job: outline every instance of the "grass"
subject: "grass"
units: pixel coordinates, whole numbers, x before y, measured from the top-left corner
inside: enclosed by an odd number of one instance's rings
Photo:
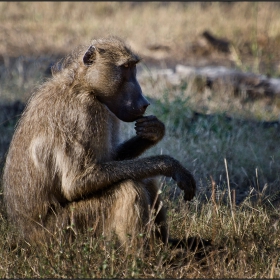
[[[280,41],[279,30],[280,26],[279,11],[279,3],[273,2],[260,2],[222,3],[216,2],[206,5],[194,2],[176,3],[169,2],[165,3],[157,2],[150,3],[94,2],[0,2],[0,9],[1,33],[0,40],[0,52],[4,58],[22,55],[36,55],[62,53],[69,53],[82,42],[87,43],[93,38],[103,37],[112,34],[125,38],[132,47],[144,57],[169,58],[178,61],[188,62],[192,56],[192,44],[202,39],[200,35],[211,27],[211,31],[217,36],[226,38],[231,41],[238,54],[240,65],[244,70],[252,70],[279,76],[279,65],[274,63],[279,59],[279,47]],[[160,54],[152,51],[147,47],[152,44],[166,45],[172,48],[168,54]],[[236,63],[236,58],[232,54],[231,62]],[[225,58],[222,54],[220,62]],[[216,53],[215,58],[219,57]]]
[[[193,201],[185,203],[174,181],[168,178],[160,178],[163,199],[167,208],[171,236],[179,238],[194,236],[212,240],[213,245],[203,263],[195,259],[192,251],[187,254],[166,248],[156,243],[148,250],[141,246],[137,249],[132,247],[126,251],[119,247],[115,239],[93,238],[90,233],[77,236],[73,243],[54,242],[51,246],[44,246],[39,249],[25,244],[13,243],[13,232],[5,218],[5,212],[1,203],[0,222],[0,278],[7,278],[280,278],[279,184],[280,154],[278,147],[279,137],[279,127],[265,128],[261,122],[277,120],[279,116],[279,100],[245,100],[231,93],[229,88],[208,89],[199,87],[197,81],[183,81],[179,86],[171,86],[164,80],[155,80],[151,77],[140,79],[142,89],[151,101],[147,114],[154,114],[166,124],[166,136],[161,142],[143,155],[166,154],[174,156],[193,172],[198,184],[197,196]],[[202,32],[210,25],[216,35],[231,39],[238,53],[239,68],[278,76],[277,59],[279,55],[280,34],[279,3],[213,3],[205,7],[199,3],[143,3],[99,2],[94,3],[46,2],[0,2],[1,37],[0,52],[3,57],[0,67],[0,98],[2,105],[19,100],[26,102],[35,87],[47,77],[46,70],[56,57],[68,52],[81,42],[87,42],[90,38],[102,36],[112,33],[126,38],[134,49],[144,56],[144,66],[152,54],[147,47],[148,42],[171,45],[170,55],[176,62],[191,54],[188,50],[189,44],[197,40]],[[0,167],[4,164],[5,154],[18,118],[18,111],[13,111],[5,105],[0,111]],[[127,138],[134,134],[133,124],[123,124],[123,137]],[[141,241],[145,237],[144,233],[136,237]],[[141,71],[150,71],[143,66]],[[194,112],[202,113],[196,116]]]
[[[4,219],[1,223],[0,254],[1,263],[0,270],[0,277],[7,278],[88,278],[230,278],[258,278],[277,277],[279,273],[278,261],[279,257],[279,229],[276,212],[273,213],[260,206],[254,206],[248,201],[241,207],[233,207],[234,216],[228,204],[222,204],[217,200],[212,199],[202,205],[198,198],[187,205],[179,199],[176,204],[164,196],[169,210],[169,219],[171,235],[181,238],[197,235],[203,238],[211,238],[215,248],[223,246],[222,250],[213,249],[202,264],[194,259],[193,253],[189,253],[187,257],[164,247],[160,244],[156,244],[148,252],[142,247],[125,251],[117,245],[114,239],[106,241],[102,237],[95,239],[88,235],[80,236],[72,243],[45,245],[40,250],[22,245],[11,249],[9,236],[10,232]]]

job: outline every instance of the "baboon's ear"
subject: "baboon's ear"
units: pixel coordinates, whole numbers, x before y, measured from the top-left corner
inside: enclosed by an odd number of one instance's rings
[[[89,65],[93,64],[94,61],[96,57],[96,49],[95,47],[91,45],[88,49],[84,55],[83,60],[83,61],[85,65]]]

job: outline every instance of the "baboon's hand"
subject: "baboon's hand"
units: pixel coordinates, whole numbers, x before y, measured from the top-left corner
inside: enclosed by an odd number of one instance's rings
[[[147,116],[139,118],[136,122],[135,126],[136,134],[141,137],[150,140],[154,142],[156,142],[160,141],[163,137],[165,133],[165,127],[163,123],[157,119],[157,117],[150,115],[151,116]]]
[[[188,170],[181,166],[177,168],[176,169],[173,176],[171,177],[176,181],[179,188],[184,191],[184,200],[187,201],[192,199],[195,195],[196,188],[196,184],[195,180],[193,176]]]

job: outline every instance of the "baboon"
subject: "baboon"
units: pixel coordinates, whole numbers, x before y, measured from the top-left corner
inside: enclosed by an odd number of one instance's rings
[[[183,191],[185,200],[191,200],[195,194],[196,184],[192,174],[175,159],[166,155],[137,158],[143,152],[160,141],[165,133],[165,125],[154,116],[144,116],[145,110],[149,105],[136,78],[136,64],[141,60],[121,39],[111,36],[106,38],[93,40],[90,46],[79,48],[53,68],[53,77],[43,83],[32,95],[17,125],[7,156],[3,174],[4,196],[8,219],[19,231],[21,237],[29,242],[43,242],[48,236],[57,237],[72,231],[84,232],[90,230],[97,236],[102,234],[106,236],[114,232],[122,243],[127,242],[127,236],[144,229],[149,221],[150,210],[153,205],[157,213],[155,220],[158,230],[157,236],[166,244],[168,240],[168,234],[165,211],[158,193],[158,186],[153,178],[158,175],[172,177]],[[123,143],[119,143],[120,129],[120,121],[135,122],[136,135]]]

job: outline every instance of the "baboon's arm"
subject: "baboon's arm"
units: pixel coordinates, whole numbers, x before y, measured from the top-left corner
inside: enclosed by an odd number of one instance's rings
[[[118,146],[115,157],[115,160],[119,161],[133,159],[141,155],[143,152],[151,147],[157,143],[147,139],[143,138],[139,136],[136,136]]]
[[[70,201],[82,199],[106,188],[114,184],[126,179],[138,180],[159,175],[163,175],[168,177],[172,177],[177,183],[177,184],[185,193],[185,200],[191,200],[195,194],[196,184],[192,174],[187,170],[176,160],[170,156],[160,155],[161,156],[156,156],[139,159],[120,161],[114,161],[92,165],[83,172],[80,176],[76,176],[71,179],[66,175],[62,177],[62,181],[63,191],[67,199]]]
[[[135,124],[135,128],[137,136],[134,137],[120,145],[117,149],[115,156],[115,160],[121,160],[132,159],[142,154],[146,150],[159,142],[163,137],[165,133],[165,127],[163,123],[157,119],[157,117],[152,115],[148,116],[142,117],[137,120]]]

